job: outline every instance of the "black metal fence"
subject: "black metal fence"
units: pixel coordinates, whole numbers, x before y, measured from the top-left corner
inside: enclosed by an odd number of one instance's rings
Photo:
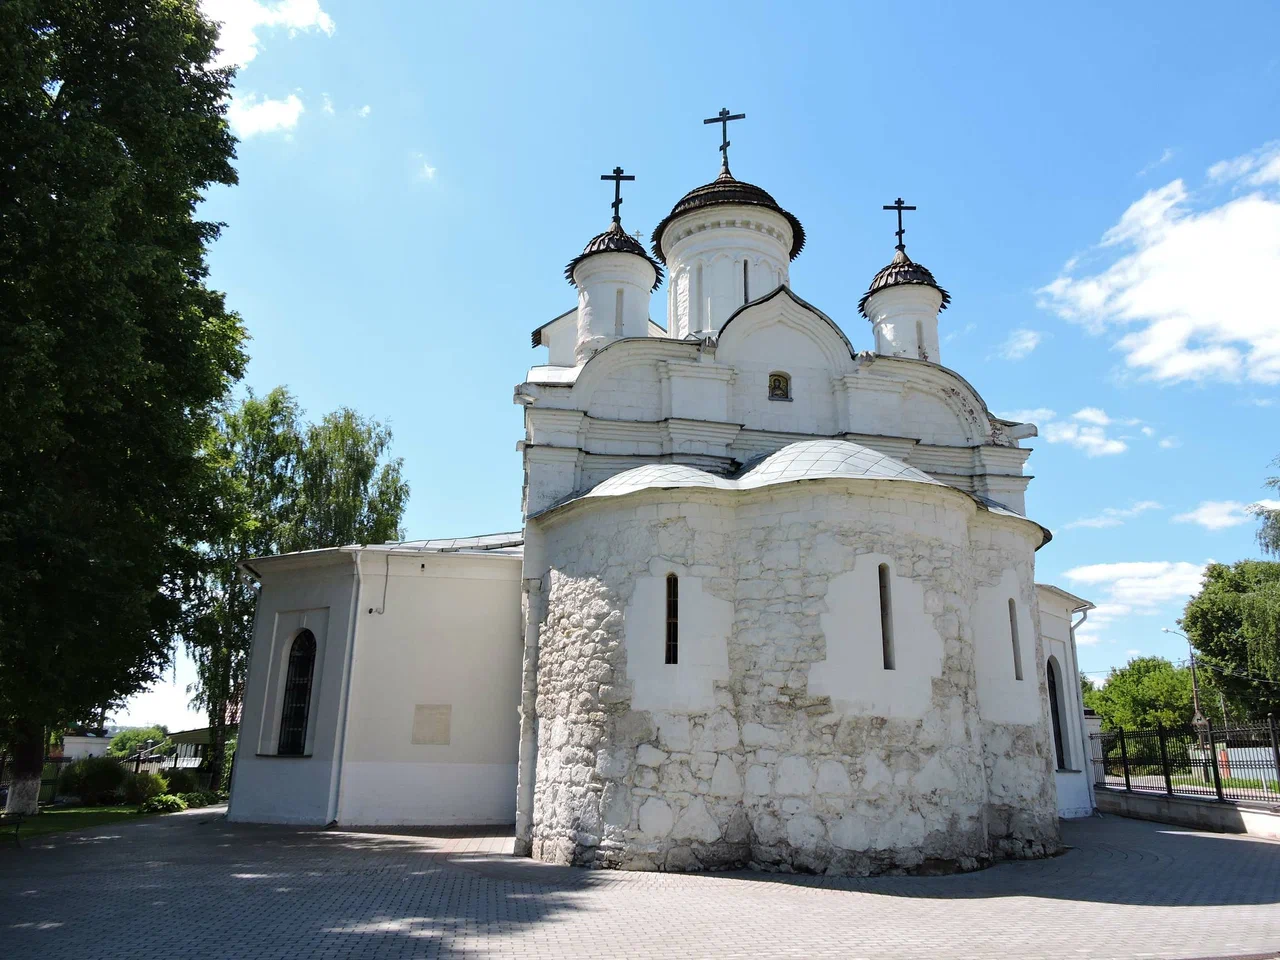
[[[1273,716],[1264,723],[1214,728],[1207,720],[1202,727],[1104,731],[1090,735],[1095,784],[1103,787],[1232,802],[1260,802],[1280,804],[1280,749],[1277,745],[1277,727]]]
[[[53,801],[55,797],[57,784],[62,769],[71,762],[71,758],[57,757],[46,757],[43,763],[40,790],[38,796],[38,803],[48,803]],[[0,794],[7,794],[12,772],[12,764],[9,758],[0,753]],[[0,804],[2,810],[4,804]]]

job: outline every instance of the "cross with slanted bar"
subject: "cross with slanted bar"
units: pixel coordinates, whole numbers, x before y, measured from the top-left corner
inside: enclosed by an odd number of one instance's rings
[[[905,251],[905,245],[903,241],[903,236],[905,232],[903,225],[902,216],[903,211],[913,211],[917,209],[914,205],[905,205],[903,200],[900,196],[893,205],[883,205],[884,210],[897,210],[898,227],[896,234],[898,241],[895,249]]]
[[[605,181],[612,180],[615,184],[615,198],[612,204],[613,212],[612,222],[620,224],[620,205],[623,203],[620,192],[622,181],[633,181],[637,178],[633,175],[624,175],[623,167],[614,167],[612,174],[601,175],[600,179]]]
[[[727,135],[727,122],[744,119],[747,114],[730,114],[728,108],[722,108],[716,117],[704,119],[704,124],[720,123],[722,127],[722,143],[719,148],[722,155],[722,170],[728,171],[727,149],[731,145]]]

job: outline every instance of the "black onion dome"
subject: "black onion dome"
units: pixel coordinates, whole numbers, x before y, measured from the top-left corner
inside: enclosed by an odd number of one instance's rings
[[[573,276],[574,271],[578,265],[590,256],[603,253],[626,253],[641,257],[653,266],[656,276],[652,289],[656,290],[663,282],[664,274],[662,267],[652,258],[636,238],[626,233],[622,228],[620,222],[614,221],[607,230],[591,239],[581,254],[573,259],[565,268],[565,276],[570,284],[576,286]]]
[[[871,296],[880,291],[897,285],[928,285],[939,291],[942,297],[941,309],[945,309],[950,301],[950,294],[939,286],[931,272],[924,266],[913,261],[907,256],[903,247],[899,247],[890,263],[879,271],[872,280],[868,290],[859,301],[858,310],[866,318],[865,306]]]
[[[693,189],[680,200],[654,230],[651,249],[656,259],[666,262],[661,247],[664,232],[672,222],[682,215],[712,206],[728,204],[758,206],[772,210],[785,218],[793,230],[793,240],[789,256],[793,261],[805,244],[805,232],[798,219],[779,205],[770,194],[758,186],[738,180],[726,169],[711,183]]]

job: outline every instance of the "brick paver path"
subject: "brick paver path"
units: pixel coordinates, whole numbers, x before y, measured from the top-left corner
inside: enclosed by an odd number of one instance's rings
[[[462,831],[391,835],[228,824],[206,809],[0,847],[0,957],[78,960],[137,958],[601,957],[878,958],[1164,958],[1270,956],[1280,949],[1280,844],[1113,818],[1068,823],[1064,838],[1075,848],[1054,860],[1004,865],[964,876],[857,880],[756,874],[637,874],[553,867],[509,856],[510,837],[500,832]]]

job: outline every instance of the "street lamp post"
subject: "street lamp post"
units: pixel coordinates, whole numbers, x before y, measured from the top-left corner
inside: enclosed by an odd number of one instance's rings
[[[1200,707],[1198,684],[1198,679],[1194,649],[1188,637],[1184,634],[1166,627],[1162,631],[1167,634],[1173,634],[1181,637],[1187,641],[1190,658],[1190,663],[1193,686],[1193,700],[1194,710],[1193,725],[1199,729],[1204,726],[1205,720]]]

